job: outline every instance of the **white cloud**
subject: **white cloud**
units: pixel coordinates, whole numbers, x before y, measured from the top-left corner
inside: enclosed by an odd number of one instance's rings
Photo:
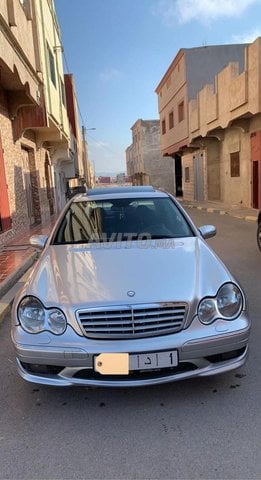
[[[250,6],[260,2],[260,0],[159,0],[156,9],[152,12],[156,15],[160,15],[165,23],[171,25],[178,23],[184,24],[194,20],[204,23],[208,23],[219,18],[239,16],[243,14]]]
[[[232,37],[234,42],[239,43],[252,43],[256,38],[261,36],[261,27],[259,28],[257,28],[249,32],[246,32],[240,35],[235,35]]]
[[[101,81],[106,82],[113,81],[111,80],[116,80],[122,78],[123,75],[122,72],[115,68],[110,68],[101,73],[99,77]]]

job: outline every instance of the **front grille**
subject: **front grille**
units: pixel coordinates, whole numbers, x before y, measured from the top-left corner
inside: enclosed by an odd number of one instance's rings
[[[183,303],[171,303],[146,304],[120,306],[100,307],[82,310],[77,310],[76,315],[77,319],[81,326],[84,333],[87,337],[101,339],[112,339],[135,338],[164,335],[180,331],[183,328],[187,311],[187,305]]]

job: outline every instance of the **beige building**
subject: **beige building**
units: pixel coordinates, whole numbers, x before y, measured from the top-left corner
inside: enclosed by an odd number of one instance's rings
[[[160,139],[162,155],[172,156],[175,160],[176,186],[176,195],[182,195],[182,175],[181,158],[190,143],[189,128],[188,103],[196,97],[197,92],[207,83],[212,83],[216,74],[227,64],[232,60],[238,61],[240,71],[242,71],[244,64],[244,51],[245,45],[219,45],[194,48],[181,48],[155,90],[158,96],[158,107],[160,116],[161,130]],[[199,196],[202,197],[202,192],[199,192]]]
[[[73,161],[70,149],[70,131],[66,107],[62,61],[62,49],[59,28],[52,0],[1,0],[0,5],[0,246],[25,227],[46,221],[53,213],[64,205],[65,201],[67,165]]]
[[[159,120],[146,120],[138,119],[131,128],[132,132],[132,137],[133,143],[126,150],[126,157],[127,175],[131,177],[133,185],[143,185],[150,184],[158,188],[162,188],[173,194],[175,189],[175,179],[174,162],[172,158],[168,157],[163,159],[160,148],[160,124]]]
[[[44,105],[44,88],[37,39],[37,29],[35,20],[34,3],[14,0],[3,0],[0,4],[0,165],[0,245],[25,226],[44,221],[54,212],[54,196],[52,176],[50,166],[50,156],[48,150],[38,143],[38,129],[47,127],[46,115]]]
[[[189,103],[189,146],[195,150],[189,151],[182,158],[184,173],[184,181],[187,198],[195,198],[200,175],[195,174],[195,157],[202,151],[203,155],[202,166],[204,185],[204,198],[210,200],[219,200],[225,203],[257,208],[261,208],[261,37],[249,45],[245,45],[244,54],[244,65],[243,70],[238,62],[231,62],[216,75],[212,84],[206,84]]]
[[[39,45],[39,54],[42,78],[44,83],[45,105],[47,120],[47,129],[39,129],[37,136],[37,141],[39,145],[46,147],[49,151],[53,174],[55,197],[57,210],[60,210],[64,205],[66,201],[66,175],[67,167],[72,161],[70,153],[70,130],[66,106],[66,98],[62,57],[63,48],[61,41],[61,35],[54,7],[54,0],[34,0],[33,4],[35,9],[35,14],[38,45]]]

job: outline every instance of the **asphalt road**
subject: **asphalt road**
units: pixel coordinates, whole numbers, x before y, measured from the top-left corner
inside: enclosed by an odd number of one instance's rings
[[[260,324],[261,300],[261,255],[256,246],[255,237],[255,223],[189,209],[191,215],[198,226],[209,223],[217,225],[218,236],[208,241],[239,280],[247,293],[253,323],[249,358],[246,365],[238,371],[214,377],[180,382],[155,387],[134,389],[97,389],[77,388],[59,389],[28,384],[21,379],[16,372],[15,360],[9,337],[10,319],[6,319],[0,327],[0,375],[1,379],[0,396],[0,479],[7,479],[261,479],[261,457],[260,453],[261,437],[261,365],[260,356],[261,334]]]

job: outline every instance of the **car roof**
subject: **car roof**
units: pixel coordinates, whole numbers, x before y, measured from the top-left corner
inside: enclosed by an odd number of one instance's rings
[[[80,194],[73,198],[74,201],[82,201],[91,200],[89,201],[113,198],[130,198],[161,197],[166,197],[167,193],[163,191],[157,189],[152,186],[134,186],[132,187],[107,187],[90,189],[84,194]]]

